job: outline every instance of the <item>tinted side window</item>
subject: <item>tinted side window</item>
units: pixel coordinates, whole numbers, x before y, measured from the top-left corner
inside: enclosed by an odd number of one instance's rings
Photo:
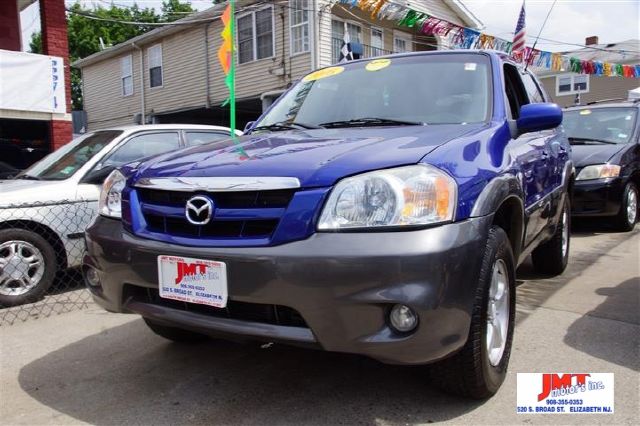
[[[524,105],[528,104],[529,102],[526,92],[523,86],[520,74],[517,68],[509,64],[505,64],[504,68],[505,88],[513,120],[519,117],[520,108]]]
[[[152,133],[136,136],[130,139],[123,145],[118,148],[103,162],[103,166],[108,165],[118,166],[152,156],[178,149],[180,146],[179,136],[177,132],[164,132],[162,133]]]
[[[230,137],[230,133],[214,132],[186,132],[186,142],[187,146],[195,146],[219,140],[225,139]]]
[[[541,103],[545,102],[544,97],[539,87],[531,75],[527,73],[522,75],[522,80],[524,83],[529,99],[531,103]]]

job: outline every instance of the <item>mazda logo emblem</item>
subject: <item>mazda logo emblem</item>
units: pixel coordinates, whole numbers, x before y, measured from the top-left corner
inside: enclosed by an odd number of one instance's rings
[[[202,196],[193,196],[186,203],[185,215],[188,222],[194,225],[206,225],[211,219],[214,209],[213,202],[209,198]]]

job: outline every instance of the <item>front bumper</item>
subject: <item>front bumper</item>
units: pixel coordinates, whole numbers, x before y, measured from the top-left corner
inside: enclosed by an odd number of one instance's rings
[[[121,222],[100,217],[86,232],[88,252],[84,265],[97,269],[101,284],[90,288],[97,303],[112,312],[135,312],[163,323],[212,335],[244,337],[318,346],[326,350],[362,354],[388,363],[421,364],[441,359],[461,348],[467,340],[475,288],[491,219],[491,215],[427,229],[399,232],[338,233],[317,233],[305,240],[271,247],[241,248],[200,248],[180,246],[139,238],[123,230]],[[147,292],[157,291],[157,256],[162,254],[215,260],[227,263],[229,303],[285,306],[297,311],[304,320],[304,326],[291,326],[206,315],[199,306],[181,307],[160,305],[126,297],[131,286]],[[386,312],[395,303],[410,305],[420,317],[417,329],[409,335],[397,333],[387,325]]]
[[[573,195],[572,216],[588,217],[605,216],[615,216],[620,210],[625,181],[621,178],[615,178],[613,179],[599,179],[583,181],[576,181],[574,187]]]

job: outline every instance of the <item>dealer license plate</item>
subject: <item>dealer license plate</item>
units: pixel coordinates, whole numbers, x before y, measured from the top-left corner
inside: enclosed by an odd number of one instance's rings
[[[222,262],[183,257],[160,255],[158,259],[159,297],[191,303],[202,304],[217,307],[226,307],[228,295],[227,283],[226,264]]]

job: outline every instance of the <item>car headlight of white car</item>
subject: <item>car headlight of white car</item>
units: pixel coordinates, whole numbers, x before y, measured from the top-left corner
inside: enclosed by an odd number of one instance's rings
[[[337,183],[325,205],[318,224],[318,230],[334,230],[368,228],[427,225],[450,221],[454,218],[457,196],[457,186],[452,177],[445,172],[433,166],[421,164],[369,172],[343,179]]]
[[[99,200],[99,213],[104,216],[114,218],[120,219],[122,211],[121,206],[121,195],[126,183],[126,178],[119,170],[115,170],[109,174],[109,175],[104,182]]]
[[[577,176],[576,180],[588,180],[619,177],[621,167],[619,165],[605,164],[600,164],[598,165],[592,165],[584,167]]]

